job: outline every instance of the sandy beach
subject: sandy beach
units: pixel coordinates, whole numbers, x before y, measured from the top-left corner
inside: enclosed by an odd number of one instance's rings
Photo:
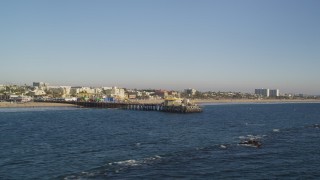
[[[219,103],[320,103],[320,99],[260,99],[262,100],[254,99],[217,99],[219,100],[213,99],[194,99],[190,101],[193,102],[197,104],[205,104],[214,103],[212,104]],[[143,103],[150,104],[158,104],[163,102],[163,100],[132,100],[131,102]]]
[[[263,99],[259,100],[255,99],[217,99],[219,100],[213,99],[194,99],[190,101],[193,102],[197,104],[217,103],[320,103],[320,99],[278,99]],[[161,103],[164,101],[162,100],[136,100],[131,102],[147,103],[154,104]]]
[[[76,105],[60,103],[55,103],[39,102],[34,102],[18,103],[4,102],[0,102],[0,108],[15,108],[19,107],[23,108],[32,107],[75,107]]]
[[[260,99],[262,100],[254,99],[221,99],[217,100],[213,99],[196,99],[192,101],[198,104],[215,103],[320,103],[320,99]]]

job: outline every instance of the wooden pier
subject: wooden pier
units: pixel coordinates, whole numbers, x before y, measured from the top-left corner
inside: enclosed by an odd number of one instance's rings
[[[150,104],[130,103],[117,103],[97,102],[76,101],[48,101],[46,102],[61,103],[74,104],[80,107],[91,108],[116,108],[128,110],[147,111],[158,111],[162,112],[181,113],[197,113],[202,112],[202,108],[196,105],[180,106],[165,106],[162,104]]]

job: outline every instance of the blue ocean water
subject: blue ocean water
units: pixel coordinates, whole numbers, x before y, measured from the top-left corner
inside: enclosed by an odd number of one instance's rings
[[[0,179],[178,179],[320,179],[320,130],[318,124],[320,124],[320,103],[305,103],[289,104],[236,104],[204,105],[204,113],[188,114],[178,114],[144,111],[132,111],[113,109],[43,108],[0,108]],[[238,144],[243,138],[255,137],[260,139],[263,145],[259,148],[243,146]]]

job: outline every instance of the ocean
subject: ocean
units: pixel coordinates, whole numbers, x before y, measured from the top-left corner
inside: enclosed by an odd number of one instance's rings
[[[320,103],[282,103],[277,104],[208,104],[203,106],[204,112],[192,114],[180,114],[146,111],[134,111],[115,109],[52,108],[0,108],[0,179],[168,179],[320,179]],[[260,148],[238,144],[249,138],[255,138],[261,142]]]

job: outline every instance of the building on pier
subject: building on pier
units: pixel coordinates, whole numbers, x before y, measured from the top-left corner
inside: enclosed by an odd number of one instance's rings
[[[164,106],[181,106],[182,104],[182,99],[181,98],[169,97],[167,98],[166,98],[164,102]]]

